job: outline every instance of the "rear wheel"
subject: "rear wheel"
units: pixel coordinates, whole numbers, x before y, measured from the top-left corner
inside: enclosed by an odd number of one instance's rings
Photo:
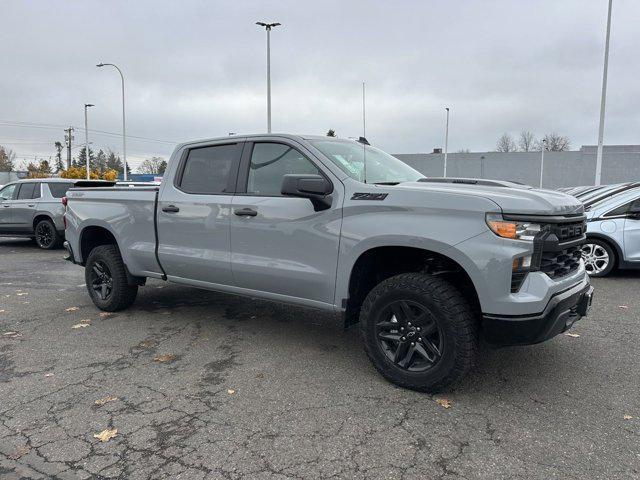
[[[62,238],[55,227],[54,223],[49,219],[43,219],[38,222],[35,227],[35,235],[34,239],[37,245],[42,249],[52,249],[59,248],[62,242]]]
[[[118,249],[116,245],[103,245],[93,249],[88,257],[85,268],[85,279],[87,288],[93,302],[99,309],[112,312],[124,309],[133,304],[137,295],[138,286],[128,284],[125,267]]]
[[[400,386],[422,391],[436,392],[454,384],[464,377],[473,364],[478,344],[477,321],[468,302],[453,285],[440,278],[418,273],[411,273],[394,276],[380,283],[368,295],[363,305],[360,320],[361,330],[366,352],[376,368],[385,378]]]
[[[586,243],[582,247],[582,257],[584,261],[586,270],[589,276],[596,277],[602,277],[607,275],[614,269],[616,262],[616,256],[612,247],[605,242],[597,239],[588,239]]]

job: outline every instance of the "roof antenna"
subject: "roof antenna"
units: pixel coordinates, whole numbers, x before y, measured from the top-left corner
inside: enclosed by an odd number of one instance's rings
[[[366,144],[369,144],[366,140],[366,121],[365,98],[365,83],[363,80],[362,85],[362,105],[363,135],[361,143],[363,144],[363,156],[364,178],[364,182],[366,185],[367,181],[366,148]]]

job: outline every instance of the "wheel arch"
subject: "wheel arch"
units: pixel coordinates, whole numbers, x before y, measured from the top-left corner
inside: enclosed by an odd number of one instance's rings
[[[44,213],[37,213],[34,217],[32,223],[32,229],[34,234],[36,226],[40,221],[45,220],[49,220],[54,226],[55,229],[56,227],[55,223],[51,215]]]
[[[351,266],[347,286],[347,291],[341,294],[344,298],[342,306],[345,310],[344,320],[346,326],[357,323],[361,306],[368,293],[380,282],[397,274],[415,272],[423,272],[443,277],[459,289],[461,293],[469,302],[473,310],[479,314],[481,310],[478,291],[471,277],[462,264],[445,253],[417,246],[397,245],[381,245],[371,247],[361,252]]]
[[[108,229],[102,226],[96,225],[90,225],[82,229],[79,236],[79,252],[81,260],[81,264],[84,265],[93,249],[99,246],[106,245],[115,245],[120,251],[115,235]]]

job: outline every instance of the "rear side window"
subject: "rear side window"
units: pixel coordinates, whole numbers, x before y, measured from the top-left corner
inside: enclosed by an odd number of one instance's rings
[[[640,199],[636,199],[617,208],[606,213],[603,217],[612,217],[616,216],[625,215],[633,208],[637,208],[640,204]]]
[[[191,149],[184,163],[180,180],[178,185],[180,189],[187,193],[198,194],[225,194],[233,192],[239,159],[239,143]]]
[[[61,198],[65,196],[67,192],[73,185],[70,183],[48,183],[49,190],[54,198]]]
[[[0,190],[0,199],[5,200],[9,200],[13,198],[13,195],[16,188],[17,184],[13,184],[7,186]]]
[[[35,183],[23,183],[20,185],[20,189],[18,193],[17,199],[20,200],[28,199],[32,199],[36,185]]]

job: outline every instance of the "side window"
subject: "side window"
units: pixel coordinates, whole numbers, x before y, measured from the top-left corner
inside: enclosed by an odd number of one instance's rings
[[[320,174],[318,168],[306,157],[294,148],[284,144],[274,143],[256,143],[253,148],[247,182],[247,193],[256,195],[273,196],[280,196],[283,178],[284,174]]]
[[[61,198],[65,196],[69,188],[72,188],[73,184],[65,182],[59,182],[53,183],[48,183],[49,190],[54,198]]]
[[[38,183],[40,182],[33,184],[35,185],[32,197],[30,198],[34,199],[37,199],[41,197],[41,189],[42,183]]]
[[[13,184],[7,186],[0,190],[0,199],[4,200],[8,200],[12,199],[17,184]]]
[[[17,200],[20,200],[31,199],[33,195],[36,184],[34,183],[25,183],[21,184],[20,189],[18,193]]]
[[[233,188],[231,184],[236,174],[239,159],[238,150],[238,144],[229,144],[207,147],[195,148],[190,150],[184,164],[181,177],[178,185],[180,189],[188,193],[199,194],[216,194],[233,193]]]
[[[610,211],[606,213],[603,217],[611,217],[623,215],[626,215],[632,208],[636,208],[640,207],[640,198],[635,200],[627,203]]]

